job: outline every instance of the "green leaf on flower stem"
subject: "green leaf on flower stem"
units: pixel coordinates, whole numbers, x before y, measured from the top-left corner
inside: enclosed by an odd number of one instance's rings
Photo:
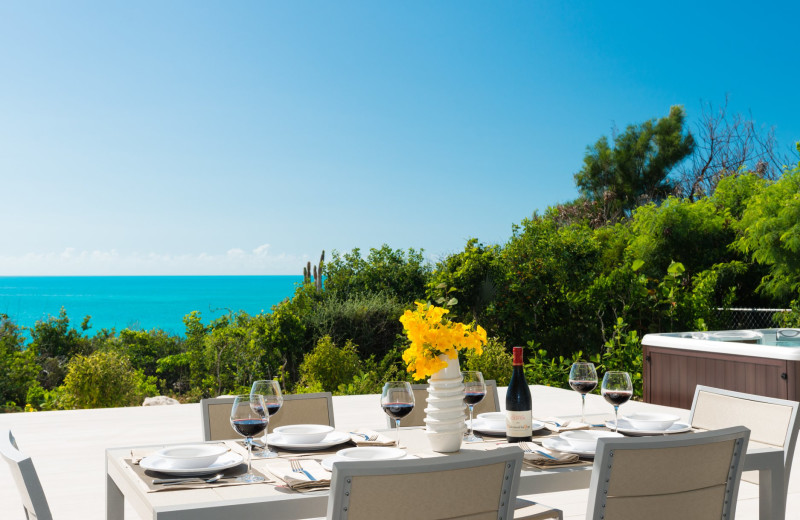
[[[451,298],[447,303],[448,306],[453,306],[457,304],[458,302],[457,298]]]
[[[444,297],[440,297],[435,300],[436,302],[437,303],[441,305],[442,304],[445,302],[445,298]]]
[[[639,270],[644,264],[645,263],[643,260],[637,259],[632,264],[632,270],[635,272]]]

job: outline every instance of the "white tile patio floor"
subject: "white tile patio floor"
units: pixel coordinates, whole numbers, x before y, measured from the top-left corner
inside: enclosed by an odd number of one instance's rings
[[[11,428],[22,451],[32,456],[54,516],[57,520],[104,519],[105,482],[104,451],[106,447],[201,441],[202,435],[199,404],[188,405],[6,414],[0,415],[0,428]],[[361,427],[372,428],[386,428],[386,418],[381,409],[377,395],[334,397],[335,422],[338,429],[346,431]],[[580,400],[577,394],[540,386],[533,386],[534,416],[539,417],[577,414],[580,410]],[[584,518],[588,495],[587,490],[536,495],[537,500],[563,510],[567,519]],[[7,520],[25,520],[21,504],[6,464],[0,462],[0,518]],[[737,519],[758,520],[758,491],[756,486],[742,482],[737,509]],[[800,518],[800,456],[796,452],[787,505],[787,519]],[[599,395],[590,395],[587,401],[587,413],[614,413]],[[644,403],[631,402],[623,406],[623,410],[633,411]],[[690,411],[664,408],[687,418]],[[126,509],[126,519],[138,518],[131,509]],[[500,403],[504,402],[505,388],[499,388]]]

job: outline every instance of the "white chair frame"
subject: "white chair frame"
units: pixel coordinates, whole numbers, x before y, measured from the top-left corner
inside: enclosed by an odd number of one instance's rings
[[[52,520],[52,515],[45,495],[31,458],[25,455],[18,449],[15,438],[9,429],[0,429],[0,453],[9,465],[14,480],[21,498],[26,518],[38,520]]]

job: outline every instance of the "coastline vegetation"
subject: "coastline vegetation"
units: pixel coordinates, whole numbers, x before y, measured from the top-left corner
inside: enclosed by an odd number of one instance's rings
[[[695,150],[696,139],[684,129],[683,110],[675,106],[664,119],[626,128],[611,144],[604,138],[588,149],[583,168],[575,177],[582,196],[515,224],[505,244],[484,244],[472,237],[463,248],[430,265],[421,250],[381,248],[332,254],[330,259],[297,287],[292,297],[257,315],[237,311],[206,323],[197,310],[184,317],[185,334],[171,335],[159,330],[102,330],[89,337],[90,316],[75,327],[64,311],[24,331],[5,316],[0,314],[0,408],[7,412],[139,405],[146,395],[168,395],[186,403],[217,395],[246,391],[254,379],[275,378],[291,393],[330,391],[338,394],[377,393],[385,380],[412,380],[401,357],[409,343],[399,318],[419,301],[448,306],[452,319],[481,326],[489,336],[481,354],[463,351],[461,365],[505,386],[511,374],[511,346],[526,345],[526,378],[530,383],[566,387],[569,367],[577,359],[596,362],[599,371],[619,369],[631,372],[637,395],[641,395],[642,371],[641,337],[648,332],[711,330],[725,327],[715,309],[733,307],[792,308],[780,316],[782,326],[800,326],[800,164],[770,177],[763,168],[717,171],[714,182],[687,175],[678,180],[669,173]]]

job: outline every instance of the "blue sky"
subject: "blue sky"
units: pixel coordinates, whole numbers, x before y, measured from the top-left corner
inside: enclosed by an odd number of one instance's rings
[[[321,250],[380,247],[423,248],[432,259],[460,250],[470,236],[487,243],[505,243],[514,224],[548,206],[576,198],[573,174],[580,169],[586,146],[618,127],[666,115],[671,105],[683,104],[693,126],[705,101],[720,105],[728,94],[730,111],[750,113],[759,125],[774,126],[779,143],[787,148],[800,138],[796,28],[800,13],[797,2],[765,4],[678,2],[663,3],[537,2],[339,2],[75,1],[0,3],[0,223],[0,275],[300,274],[307,258],[316,261]]]

